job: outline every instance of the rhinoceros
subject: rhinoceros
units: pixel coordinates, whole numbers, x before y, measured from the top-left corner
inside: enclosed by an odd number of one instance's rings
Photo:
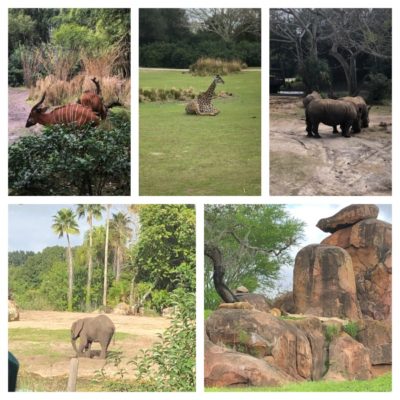
[[[307,136],[320,138],[318,131],[319,124],[322,123],[326,125],[335,127],[336,125],[340,125],[343,137],[350,137],[349,130],[351,126],[354,132],[356,133],[360,131],[360,126],[361,108],[356,106],[354,103],[341,100],[325,99],[321,99],[319,100],[315,100],[309,103],[306,109],[306,124]]]

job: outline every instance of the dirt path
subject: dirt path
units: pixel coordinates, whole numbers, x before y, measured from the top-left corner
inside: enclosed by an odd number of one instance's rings
[[[143,349],[150,348],[152,344],[159,340],[158,335],[164,331],[170,324],[170,320],[162,317],[125,316],[111,314],[109,315],[116,327],[117,339],[110,344],[109,352],[121,351],[123,356],[120,368],[125,368],[127,380],[134,378],[134,368],[129,362]],[[69,363],[74,354],[70,341],[61,340],[56,338],[47,344],[36,340],[29,341],[15,340],[9,340],[9,348],[17,357],[24,371],[37,374],[43,377],[53,377],[68,375]],[[69,330],[73,322],[80,318],[91,316],[97,316],[97,314],[44,311],[23,311],[20,315],[20,321],[10,322],[9,329],[17,329],[32,328],[50,330]],[[92,359],[86,358],[79,358],[79,377],[89,378],[94,377],[97,371],[105,366],[107,377],[112,378],[119,369],[112,363],[108,364],[103,360],[99,359],[100,347],[98,343],[94,343],[92,348],[95,355]],[[121,334],[122,338],[118,338],[118,333],[129,333],[128,337]]]
[[[332,128],[321,124],[320,129],[321,139],[306,138],[304,115],[304,111],[298,98],[281,96],[270,96],[270,195],[391,195],[391,154],[392,150],[391,131],[391,117],[387,108],[373,107],[370,114],[370,126],[361,133],[348,138],[332,134]]]
[[[31,109],[31,107],[26,101],[29,95],[29,90],[25,88],[15,88],[9,87],[8,92],[8,124],[9,144],[14,143],[19,137],[29,135],[27,134],[37,133],[41,131],[41,127],[39,125],[29,128],[24,128]]]

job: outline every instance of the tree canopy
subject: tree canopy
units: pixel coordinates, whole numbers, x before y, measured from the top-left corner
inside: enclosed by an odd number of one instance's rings
[[[268,292],[278,279],[281,266],[289,264],[292,260],[290,251],[291,247],[297,244],[301,238],[304,224],[300,221],[290,216],[282,205],[210,205],[205,208],[205,293],[206,307],[214,308],[218,300],[214,287],[216,276],[222,267],[224,283],[228,289],[244,285],[251,291]],[[232,291],[228,296],[233,295]]]

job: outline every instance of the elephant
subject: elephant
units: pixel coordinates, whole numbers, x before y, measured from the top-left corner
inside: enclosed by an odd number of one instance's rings
[[[90,358],[91,356],[91,346],[93,342],[98,342],[101,346],[101,351],[100,358],[105,359],[108,347],[115,332],[115,327],[110,318],[104,315],[101,315],[96,317],[89,317],[77,320],[71,325],[71,343],[76,353],[77,357],[82,356],[86,356],[86,352]],[[75,341],[80,338],[79,348],[77,349]]]
[[[333,127],[337,125],[340,125],[343,137],[350,137],[349,130],[352,126],[354,133],[360,132],[361,107],[357,107],[354,103],[341,100],[325,99],[315,100],[309,103],[306,109],[306,126],[307,136],[312,137],[320,138],[318,131],[318,127],[320,123]]]

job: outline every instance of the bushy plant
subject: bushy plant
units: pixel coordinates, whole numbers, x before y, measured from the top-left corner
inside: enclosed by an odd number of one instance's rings
[[[130,195],[130,124],[115,116],[110,116],[112,128],[108,129],[97,127],[86,126],[80,129],[73,126],[58,125],[44,128],[42,136],[25,136],[9,147],[9,190],[11,195],[104,195],[110,193],[114,195]]]
[[[374,104],[381,103],[385,99],[390,98],[391,94],[391,80],[387,78],[385,74],[379,73],[374,74],[372,73],[367,76],[365,80],[368,90],[368,95],[367,102],[370,104]]]
[[[334,337],[338,335],[340,330],[339,329],[337,325],[327,325],[325,329],[325,337],[328,343],[330,343],[333,339]]]
[[[303,65],[298,71],[303,81],[307,91],[310,92],[314,90],[319,91],[330,87],[331,83],[331,74],[330,69],[328,64],[326,60],[319,59],[312,57],[310,57],[305,60]]]
[[[205,58],[201,57],[203,58],[198,59],[194,64],[190,65],[190,70],[193,75],[197,75],[202,76],[218,74],[221,75],[225,75],[236,72],[240,72],[244,65],[242,61],[238,60],[225,60],[218,58]]]
[[[350,322],[344,325],[343,327],[343,331],[350,335],[353,339],[357,339],[357,338],[359,331],[359,327],[357,323],[357,322],[350,321]]]
[[[172,305],[176,306],[177,310],[171,322],[171,326],[165,330],[160,337],[161,341],[157,343],[150,349],[142,351],[140,356],[133,362],[137,368],[137,379],[143,391],[195,391],[196,340],[195,317],[195,293],[191,293],[187,292],[182,289],[178,289],[171,297]]]

